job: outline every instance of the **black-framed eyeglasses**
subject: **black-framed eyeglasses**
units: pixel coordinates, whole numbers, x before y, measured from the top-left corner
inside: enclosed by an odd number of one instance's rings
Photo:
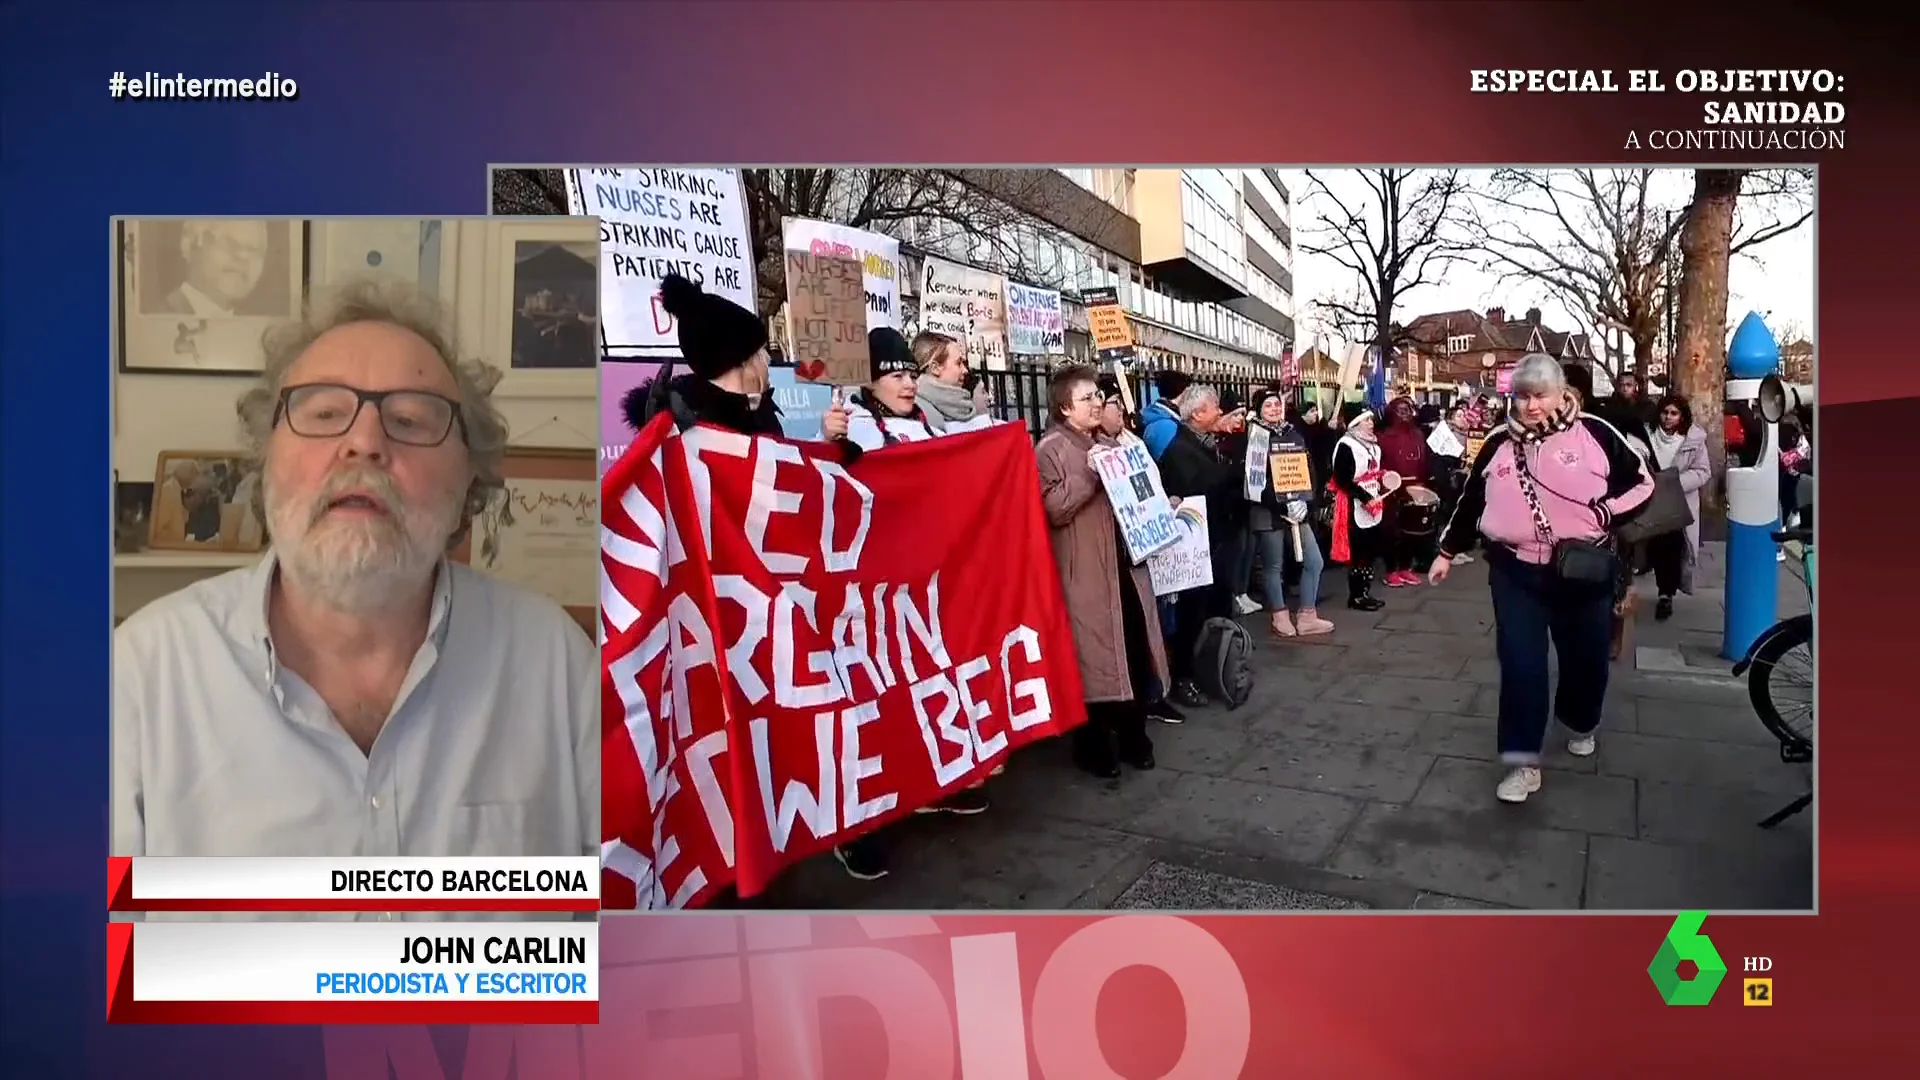
[[[467,435],[460,405],[454,400],[429,391],[413,390],[368,391],[340,384],[313,383],[283,388],[274,422],[284,419],[289,429],[299,437],[320,439],[341,437],[351,430],[365,404],[374,404],[386,436],[395,442],[416,447],[435,447],[444,443],[458,423],[463,441]]]

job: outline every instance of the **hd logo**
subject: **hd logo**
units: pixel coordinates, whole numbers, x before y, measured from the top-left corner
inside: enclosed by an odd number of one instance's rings
[[[1710,938],[1700,931],[1708,913],[1701,911],[1683,911],[1678,914],[1647,970],[1666,1005],[1701,1006],[1709,1004],[1728,970]],[[1682,979],[1678,966],[1685,961],[1692,961],[1697,970],[1691,979]]]

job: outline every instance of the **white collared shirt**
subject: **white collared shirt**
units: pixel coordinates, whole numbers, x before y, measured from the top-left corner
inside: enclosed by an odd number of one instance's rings
[[[553,601],[445,561],[437,576],[428,631],[389,717],[368,753],[362,753],[309,684],[276,661],[265,614],[276,562],[270,553],[254,566],[204,580],[144,607],[114,632],[110,853],[129,856],[598,856],[600,840],[600,660],[589,637]]]
[[[191,283],[183,281],[179,288],[182,295],[194,315],[204,318],[218,318],[233,317],[234,311],[214,300]]]

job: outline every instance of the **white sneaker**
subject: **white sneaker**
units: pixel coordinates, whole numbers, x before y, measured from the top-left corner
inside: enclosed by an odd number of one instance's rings
[[[1464,553],[1451,557],[1451,565],[1463,565],[1472,563],[1476,560],[1470,554]]]
[[[1236,606],[1240,615],[1252,614],[1261,610],[1264,606],[1243,593],[1235,598]]]
[[[1776,563],[1784,563],[1786,560],[1786,553],[1784,548],[1776,548]]]
[[[1530,794],[1538,791],[1541,785],[1541,770],[1537,767],[1519,767],[1511,770],[1498,786],[1495,793],[1499,800],[1511,803],[1524,802]]]
[[[1585,735],[1576,735],[1568,739],[1567,746],[1568,752],[1577,757],[1590,757],[1596,752],[1596,737],[1592,734]]]

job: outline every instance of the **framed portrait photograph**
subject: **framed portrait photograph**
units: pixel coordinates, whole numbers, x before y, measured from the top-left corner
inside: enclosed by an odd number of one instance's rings
[[[494,307],[488,317],[489,357],[501,366],[504,375],[496,392],[509,396],[589,397],[597,393],[596,371],[601,350],[598,283],[600,262],[597,221],[589,218],[559,218],[499,222],[494,228],[488,265],[493,278],[490,294]]]
[[[503,466],[507,492],[474,522],[466,540],[451,558],[497,578],[548,596],[567,610],[591,637],[597,635],[600,533],[598,456],[593,448],[508,448]]]
[[[150,549],[234,553],[258,552],[265,548],[266,532],[256,508],[256,489],[261,479],[256,465],[235,451],[163,451],[159,456],[147,519],[147,544]]]
[[[295,317],[306,299],[309,225],[300,220],[211,218],[184,220],[125,220],[116,222],[115,243],[118,272],[119,370],[129,373],[256,374],[261,370],[260,336],[270,325]]]

